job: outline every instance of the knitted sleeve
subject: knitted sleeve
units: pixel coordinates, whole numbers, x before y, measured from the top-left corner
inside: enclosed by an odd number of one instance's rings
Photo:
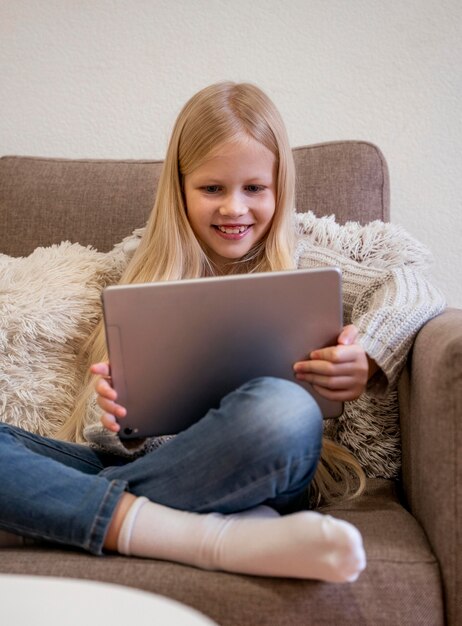
[[[342,271],[344,315],[344,324],[354,323],[359,329],[359,340],[368,355],[376,361],[381,370],[370,380],[369,391],[381,395],[395,385],[417,332],[425,323],[444,309],[445,304],[443,296],[427,279],[430,257],[428,250],[399,227],[378,222],[365,226],[350,222],[344,226],[338,225],[330,218],[317,218],[310,214],[299,216],[299,227],[298,266],[304,268],[334,266]]]
[[[376,393],[386,392],[388,387],[394,387],[400,374],[417,333],[424,324],[443,310],[445,303],[439,291],[427,281],[426,277],[413,267],[405,266],[387,271],[379,271],[379,275],[370,279],[362,291],[356,294],[351,313],[351,322],[359,328],[359,340],[368,355],[375,360],[386,379],[379,375],[373,377],[368,388]],[[348,280],[348,270],[345,270],[345,289],[349,289]]]

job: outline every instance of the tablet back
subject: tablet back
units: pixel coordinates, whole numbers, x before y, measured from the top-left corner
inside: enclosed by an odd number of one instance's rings
[[[108,287],[103,292],[104,318],[113,385],[118,393],[118,402],[127,408],[127,415],[121,422],[120,437],[127,438],[162,435],[177,433],[197,421],[211,408],[218,406],[222,397],[250,379],[262,376],[274,376],[295,381],[292,366],[296,361],[304,359],[314,349],[335,344],[342,327],[341,274],[337,269],[327,268],[316,270],[301,270]],[[308,384],[297,382],[311,391],[317,400],[325,417],[336,417],[342,412],[342,403],[325,400],[312,391]]]

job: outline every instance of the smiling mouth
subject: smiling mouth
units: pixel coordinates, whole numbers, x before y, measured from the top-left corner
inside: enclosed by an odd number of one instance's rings
[[[252,227],[249,225],[234,225],[226,226],[214,225],[214,228],[221,232],[222,233],[232,235],[230,234],[238,235],[243,233],[250,229]]]

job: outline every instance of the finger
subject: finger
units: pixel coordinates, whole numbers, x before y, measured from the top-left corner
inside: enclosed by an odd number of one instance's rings
[[[326,389],[320,386],[313,385],[313,389],[323,397],[329,400],[337,401],[342,402],[355,400],[361,395],[361,391],[355,389],[347,391],[348,390],[332,390]]]
[[[353,344],[355,345],[343,345],[333,346],[313,351],[309,355],[311,359],[323,360],[332,362],[333,363],[350,362],[356,360],[363,351],[359,345]]]
[[[357,382],[351,377],[334,377],[310,374],[297,374],[296,379],[324,388],[322,389],[349,391]]]
[[[355,343],[359,335],[359,332],[356,326],[351,324],[344,327],[337,340],[338,344],[346,345],[350,345]]]
[[[117,393],[113,387],[103,378],[100,377],[95,384],[95,389],[98,394],[103,397],[115,400],[117,399]]]
[[[97,402],[98,406],[105,412],[114,415],[118,418],[122,418],[126,416],[127,411],[124,407],[112,401],[102,397],[98,397]]]
[[[119,432],[120,428],[120,426],[113,415],[106,413],[101,416],[101,421],[104,427],[109,430],[113,432]]]
[[[333,363],[331,361],[319,360],[312,360],[310,361],[306,361],[295,363],[293,369],[296,374],[316,374],[328,376],[353,376],[360,370],[356,361]]]
[[[110,378],[110,374],[111,375],[109,362],[99,362],[101,363],[96,363],[91,365],[90,367],[90,371],[94,374],[96,374],[106,378]]]

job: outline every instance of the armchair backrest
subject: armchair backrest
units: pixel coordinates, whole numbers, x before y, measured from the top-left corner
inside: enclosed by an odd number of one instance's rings
[[[152,207],[163,161],[121,160],[86,160],[60,159],[14,156],[0,157],[0,253],[16,256],[27,256],[38,246],[46,246],[65,240],[93,246],[101,251],[106,251],[136,228],[144,225]],[[386,162],[380,150],[370,143],[359,141],[340,141],[295,148],[294,153],[297,173],[296,206],[299,211],[311,210],[319,216],[334,213],[339,222],[353,220],[365,223],[376,219],[389,220],[389,180]]]

